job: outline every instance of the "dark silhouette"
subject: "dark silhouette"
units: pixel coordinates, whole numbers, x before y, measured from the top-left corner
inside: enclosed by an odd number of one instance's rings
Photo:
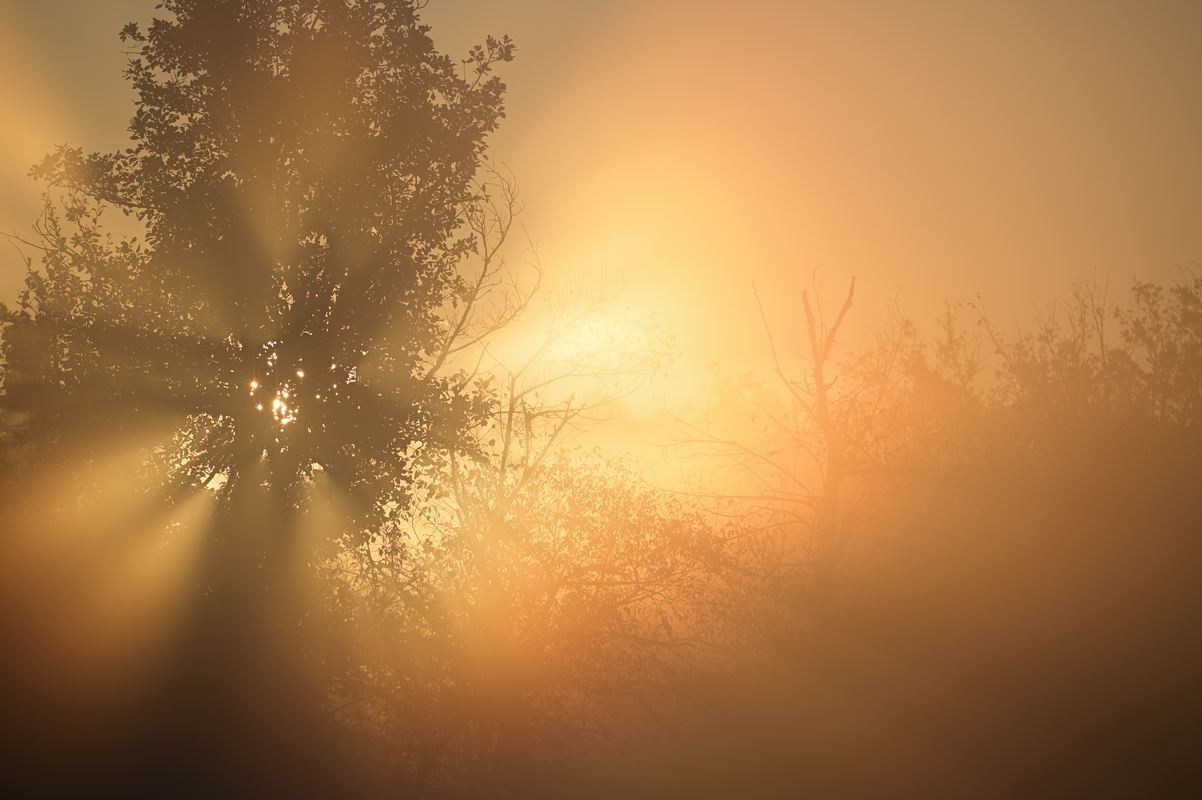
[[[16,309],[5,313],[3,406],[9,467],[26,475],[53,475],[69,504],[75,496],[54,464],[88,464],[114,447],[138,448],[152,432],[162,488],[144,506],[165,519],[186,498],[211,491],[216,504],[180,641],[173,646],[167,681],[91,737],[105,779],[133,779],[171,794],[186,786],[216,794],[233,785],[276,793],[312,784],[325,766],[296,628],[320,623],[293,596],[289,566],[311,560],[322,544],[298,536],[298,520],[313,482],[326,479],[341,495],[348,513],[322,533],[327,540],[375,526],[405,497],[413,447],[451,451],[466,447],[465,433],[486,407],[486,396],[460,378],[432,374],[431,363],[444,341],[445,305],[468,290],[456,268],[475,244],[460,231],[477,196],[474,181],[488,135],[502,118],[502,86],[491,67],[512,57],[512,43],[491,38],[460,64],[436,52],[414,2],[380,3],[168,0],[150,27],[126,26],[120,37],[135,52],[126,71],[137,97],[129,148],[107,155],[62,146],[32,172],[53,191],[30,245],[42,253]],[[112,239],[101,227],[101,213],[112,207],[136,218],[146,231],[142,239]],[[114,527],[154,529],[151,519],[121,519]],[[71,753],[74,772],[87,776],[86,753]],[[43,504],[22,522],[40,524],[52,513]]]

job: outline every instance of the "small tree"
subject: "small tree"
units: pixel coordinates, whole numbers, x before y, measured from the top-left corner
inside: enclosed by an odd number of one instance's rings
[[[708,423],[689,423],[685,447],[725,467],[716,486],[703,487],[699,494],[713,502],[716,510],[748,521],[747,530],[760,530],[759,541],[747,545],[776,564],[756,571],[758,579],[776,575],[795,588],[804,585],[823,595],[829,590],[846,541],[845,484],[862,473],[867,459],[865,416],[875,413],[875,406],[897,367],[893,362],[872,365],[872,369],[848,369],[836,375],[836,346],[855,299],[855,278],[832,321],[824,317],[820,301],[812,301],[808,290],[801,295],[807,364],[799,375],[784,362],[757,292],[756,297],[772,361],[775,385],[748,383],[729,395],[745,419],[754,421],[759,430],[731,433]],[[897,359],[905,338],[889,335]]]

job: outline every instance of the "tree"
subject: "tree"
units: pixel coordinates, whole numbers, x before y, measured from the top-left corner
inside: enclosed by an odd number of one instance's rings
[[[530,797],[560,787],[575,760],[600,743],[611,745],[619,727],[667,694],[675,676],[713,656],[709,615],[724,553],[723,535],[695,510],[640,480],[627,465],[569,450],[564,444],[572,430],[602,418],[605,409],[658,367],[659,358],[643,333],[598,342],[587,335],[599,309],[590,303],[579,310],[561,309],[545,338],[531,347],[532,355],[507,366],[497,362],[483,368],[498,387],[494,413],[473,433],[479,445],[471,455],[445,458],[420,499],[362,541],[351,541],[323,566],[348,639],[343,666],[333,677],[332,703],[356,751],[366,754],[382,784],[399,793]],[[496,308],[516,308],[523,303],[501,301]],[[573,346],[578,338],[590,339],[588,347]]]
[[[357,750],[392,768],[391,785],[417,793],[434,789],[473,796],[538,796],[566,776],[581,757],[595,756],[630,736],[646,707],[662,706],[678,680],[719,654],[710,615],[724,552],[722,535],[700,514],[641,481],[626,465],[563,451],[522,475],[514,468],[500,488],[487,467],[462,469],[453,499],[426,518],[381,530],[371,546],[348,552],[328,564],[338,605],[348,617],[354,655],[336,681],[331,700]]]
[[[752,551],[750,574],[764,585],[762,607],[786,609],[761,630],[775,661],[748,685],[721,684],[737,713],[698,720],[699,744],[686,747],[688,763],[711,765],[699,781],[710,792],[724,773],[740,775],[739,791],[768,796],[804,787],[821,796],[885,796],[901,787],[928,796],[1138,794],[1150,785],[1194,786],[1198,776],[1191,746],[1202,710],[1195,679],[1202,664],[1197,610],[1202,609],[1201,506],[1194,485],[1202,463],[1197,417],[1202,393],[1202,281],[1189,272],[1170,286],[1136,283],[1128,301],[1116,306],[1099,285],[1080,285],[1069,300],[1044,311],[1028,331],[1002,332],[984,315],[966,330],[949,310],[933,335],[921,335],[908,322],[884,327],[874,347],[823,371],[847,446],[842,532],[839,592],[821,596],[817,614],[807,592],[776,603],[773,564]],[[709,438],[756,478],[783,474],[798,481],[764,481],[755,499],[769,510],[794,498],[822,497],[814,472],[785,472],[793,448],[824,452],[822,426],[783,423],[765,441]],[[723,733],[731,728],[785,745],[733,751]],[[816,408],[814,384],[797,381],[805,412]],[[815,503],[803,506],[803,533],[822,511]],[[788,576],[804,586],[811,576],[799,571]]]
[[[876,477],[880,489],[866,522],[883,550],[870,587],[863,591],[864,619],[891,634],[893,651],[911,659],[907,669],[931,682],[954,681],[961,696],[975,698],[971,712],[952,694],[932,696],[921,711],[923,736],[933,742],[957,740],[975,756],[963,765],[1002,797],[1017,785],[1056,795],[1137,794],[1150,783],[1176,787],[1197,786],[1196,763],[1183,731],[1196,731],[1202,712],[1195,677],[1202,666],[1197,612],[1202,606],[1202,543],[1197,523],[1202,510],[1194,484],[1202,466],[1197,403],[1202,393],[1202,280],[1188,272],[1166,286],[1137,281],[1122,301],[1112,300],[1104,284],[1080,284],[1068,299],[1045,308],[1026,330],[1002,331],[982,311],[979,328],[992,351],[993,374],[962,382],[964,358],[939,358],[970,337],[944,335],[910,373],[908,412],[892,435],[897,444]],[[1003,769],[990,766],[1006,752]],[[1039,744],[1012,751],[1020,741]]]
[[[164,491],[148,500],[163,509],[206,489],[218,500],[178,673],[189,675],[171,694],[191,697],[183,722],[171,710],[168,724],[197,727],[194,745],[251,716],[234,708],[289,668],[269,631],[280,628],[287,563],[307,559],[295,531],[313,481],[329,478],[349,500],[350,515],[330,536],[375,525],[407,497],[415,449],[459,451],[489,398],[464,376],[437,372],[458,302],[472,291],[458,269],[478,241],[464,230],[481,198],[475,180],[489,135],[503,118],[503,86],[492,67],[513,57],[513,43],[491,37],[459,64],[435,50],[416,0],[166,0],[148,29],[128,24],[120,35],[133,52],[126,74],[137,96],[129,148],[106,155],[62,146],[32,171],[49,185],[46,209],[31,238],[15,238],[41,252],[16,309],[4,311],[4,412],[8,458],[32,474],[55,452],[74,465],[89,464],[119,443],[155,454],[167,477]],[[113,238],[100,223],[111,207],[141,223],[144,237]],[[231,659],[218,669],[195,667],[199,656],[216,651]]]
[[[810,373],[808,387],[788,378],[784,372],[769,330],[769,339],[778,378],[788,391],[795,406],[793,419],[797,419],[797,409],[806,409],[820,432],[823,453],[820,468],[821,485],[812,524],[812,546],[813,572],[819,593],[826,592],[837,564],[842,525],[840,501],[847,470],[847,460],[849,447],[847,410],[837,407],[837,399],[832,397],[833,378],[829,378],[835,342],[854,300],[855,280],[853,276],[845,300],[834,320],[828,327],[816,317],[808,292],[803,292],[802,297],[810,356]]]
[[[681,445],[717,466],[717,479],[699,487],[697,494],[710,503],[715,511],[741,520],[744,530],[759,532],[746,546],[767,560],[751,571],[754,578],[776,586],[778,595],[828,595],[836,581],[850,537],[850,497],[873,466],[878,417],[887,412],[887,401],[914,343],[907,326],[887,326],[874,353],[841,359],[838,345],[854,301],[856,284],[853,276],[839,310],[828,323],[820,298],[803,291],[800,304],[807,362],[799,375],[784,361],[757,292],[756,298],[772,361],[773,377],[767,384],[747,375],[737,383],[718,387],[716,402],[725,406],[698,423],[680,419],[688,432]],[[740,420],[743,430],[731,430],[731,420]]]

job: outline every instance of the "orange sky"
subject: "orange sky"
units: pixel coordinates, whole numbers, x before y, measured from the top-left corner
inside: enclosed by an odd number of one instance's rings
[[[678,335],[675,395],[695,393],[710,360],[733,372],[762,364],[765,353],[750,284],[758,282],[776,327],[796,325],[797,295],[818,269],[835,295],[850,274],[859,276],[862,318],[878,313],[894,296],[919,321],[931,318],[946,300],[971,300],[978,291],[1007,323],[1027,313],[1032,303],[1065,295],[1073,279],[1098,274],[1123,287],[1133,275],[1163,279],[1202,257],[1202,3],[1159,0],[1144,2],[808,2],[779,0],[434,0],[426,13],[443,48],[456,53],[487,33],[510,33],[519,45],[518,61],[506,66],[511,114],[492,151],[518,175],[527,205],[526,224],[555,283],[601,285],[622,290],[619,303],[639,317],[656,312]],[[37,188],[23,176],[29,164],[58,141],[102,148],[119,146],[130,108],[116,32],[126,19],[143,17],[152,0],[0,0],[0,101],[7,117],[0,129],[0,229],[23,228],[35,213]],[[16,255],[0,258],[0,296],[11,298],[19,279]]]

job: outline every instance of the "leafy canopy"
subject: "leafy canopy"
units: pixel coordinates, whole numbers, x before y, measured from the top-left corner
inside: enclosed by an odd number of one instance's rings
[[[414,0],[166,0],[148,28],[130,23],[120,35],[133,52],[126,74],[137,96],[129,147],[113,154],[61,146],[32,171],[51,188],[32,244],[43,252],[15,309],[5,311],[3,404],[12,442],[36,450],[71,437],[73,446],[84,447],[78,434],[130,430],[150,418],[170,421],[169,469],[187,485],[207,484],[228,496],[240,483],[266,487],[293,508],[316,470],[323,470],[378,513],[403,496],[405,476],[420,449],[456,449],[488,399],[462,376],[437,376],[431,368],[446,325],[446,310],[466,289],[457,267],[476,245],[462,228],[478,195],[473,182],[489,135],[503,118],[503,84],[491,69],[514,54],[510,39],[490,39],[459,63],[436,51]],[[115,238],[102,227],[102,212],[114,207],[141,224],[142,238]]]

